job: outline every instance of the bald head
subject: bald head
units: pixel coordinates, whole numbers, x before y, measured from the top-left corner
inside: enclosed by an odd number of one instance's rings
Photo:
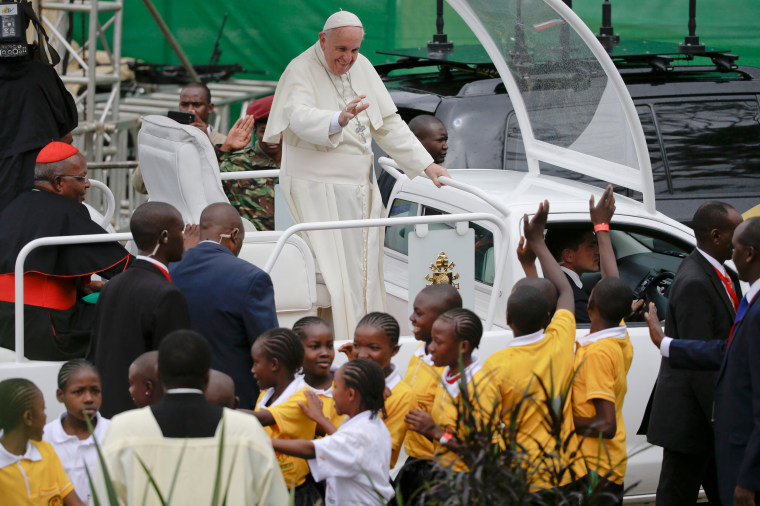
[[[558,295],[558,291],[552,282],[545,278],[531,277],[525,277],[516,282],[512,291],[513,292],[518,288],[524,286],[528,286],[536,288],[544,295],[548,304],[550,313],[555,312]]]
[[[180,213],[171,205],[163,202],[147,202],[138,207],[133,214],[130,220],[130,229],[133,235],[133,239],[140,250],[147,251],[152,249],[164,231],[173,223],[182,220]]]
[[[237,256],[241,248],[245,235],[243,223],[238,211],[231,205],[227,203],[215,203],[206,207],[201,214],[199,226],[200,230],[200,239],[218,242],[226,246]]]
[[[164,387],[158,376],[158,351],[149,351],[141,355],[133,361],[128,370],[129,392],[134,402],[137,407],[142,407],[156,403],[163,397]]]
[[[450,284],[433,284],[435,285],[426,286],[419,292],[418,297],[423,297],[428,299],[434,301],[437,308],[441,313],[448,311],[448,310],[462,307],[462,299],[459,291]]]
[[[222,407],[226,407],[232,409],[237,409],[240,400],[235,396],[235,386],[232,377],[218,370],[210,369],[209,383],[205,391],[205,397],[208,402]]]
[[[157,379],[158,351],[154,350],[142,354],[136,359],[132,363],[131,367],[133,367],[135,372],[142,375],[145,379]]]
[[[408,124],[408,125],[413,134],[418,138],[425,135],[434,127],[441,126],[445,127],[442,121],[432,115],[422,114],[414,117]]]
[[[448,133],[444,124],[437,118],[431,115],[424,114],[414,117],[408,124],[409,128],[433,158],[435,163],[443,163],[448,149]]]

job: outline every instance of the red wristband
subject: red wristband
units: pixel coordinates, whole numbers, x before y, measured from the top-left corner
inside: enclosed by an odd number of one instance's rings
[[[603,231],[609,232],[610,228],[609,229],[609,224],[605,223],[602,223],[594,225],[594,232],[597,233]]]

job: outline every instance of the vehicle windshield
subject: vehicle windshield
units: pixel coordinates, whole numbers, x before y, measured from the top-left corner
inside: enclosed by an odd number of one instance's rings
[[[635,150],[633,128],[629,125],[620,96],[598,59],[573,27],[550,4],[555,0],[449,0],[475,33],[491,56],[505,83],[519,120],[523,102],[529,125],[522,118],[520,125],[527,155],[545,164],[558,166],[615,182],[602,176],[613,170],[626,173],[626,178],[638,181],[642,163]],[[620,164],[614,170],[609,163]],[[635,127],[641,130],[636,120]]]

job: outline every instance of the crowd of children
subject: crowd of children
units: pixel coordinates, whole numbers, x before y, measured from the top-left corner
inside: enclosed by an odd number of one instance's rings
[[[518,252],[529,276],[515,284],[507,303],[507,322],[515,337],[500,351],[482,359],[474,354],[484,333],[480,318],[462,306],[461,296],[451,285],[431,285],[416,295],[410,320],[415,338],[421,341],[404,373],[391,361],[399,350],[400,325],[389,313],[371,312],[356,325],[353,341],[340,348],[350,360],[335,371],[334,337],[329,325],[317,316],[300,319],[292,329],[276,328],[263,333],[252,346],[253,374],[262,389],[254,411],[248,411],[269,433],[286,485],[295,491],[295,505],[328,504],[378,504],[392,499],[397,491],[410,504],[424,503],[424,493],[445,494],[445,490],[430,490],[431,478],[444,467],[456,473],[469,469],[460,455],[473,426],[461,416],[465,397],[481,423],[489,421],[513,436],[513,444],[524,456],[520,463],[533,490],[541,494],[551,490],[604,491],[609,504],[621,502],[626,453],[622,408],[633,351],[623,319],[631,312],[632,290],[618,278],[608,225],[614,211],[614,199],[609,188],[596,206],[591,202],[591,218],[598,238],[602,277],[589,298],[590,333],[576,340],[573,290],[544,241],[549,202],[542,203],[531,220],[525,215],[524,236]],[[101,441],[110,422],[98,413],[102,396],[98,370],[85,360],[73,360],[60,367],[57,396],[67,410],[46,426],[42,393],[28,380],[13,379],[0,382],[0,487],[13,504],[41,504],[55,497],[64,505],[91,501],[88,475],[93,475],[98,464],[94,439]],[[139,408],[158,401],[164,389],[156,373],[157,352],[150,352],[137,359],[129,370],[130,394]],[[235,409],[237,404],[230,378],[216,372],[207,389],[207,400]],[[389,477],[403,446],[407,457],[394,482]],[[537,257],[546,279],[538,279],[529,264]]]

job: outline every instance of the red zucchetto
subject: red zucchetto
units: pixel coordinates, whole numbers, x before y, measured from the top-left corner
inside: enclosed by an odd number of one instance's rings
[[[36,159],[36,163],[49,163],[61,161],[79,153],[78,149],[72,145],[63,142],[53,141],[44,147],[39,153]]]

